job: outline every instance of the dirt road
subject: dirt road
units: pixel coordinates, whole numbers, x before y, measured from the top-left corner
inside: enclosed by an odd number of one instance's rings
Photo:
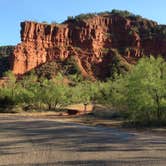
[[[147,132],[142,133],[124,131],[115,128],[97,127],[92,127],[66,122],[61,120],[40,118],[36,118],[20,116],[10,116],[0,115],[0,166],[166,166],[166,135]]]

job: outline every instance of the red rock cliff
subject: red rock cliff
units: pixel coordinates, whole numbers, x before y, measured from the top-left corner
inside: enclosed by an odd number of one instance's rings
[[[13,63],[13,67],[12,69],[15,74],[23,74],[32,69],[37,67],[42,64],[46,62],[56,60],[63,61],[71,56],[73,56],[77,63],[81,71],[84,76],[89,76],[93,77],[100,76],[104,74],[107,75],[107,70],[109,70],[109,63],[112,63],[113,56],[118,52],[123,60],[127,63],[133,63],[140,57],[144,55],[149,55],[151,54],[156,55],[160,54],[166,57],[166,39],[156,33],[157,22],[149,21],[145,19],[133,17],[124,17],[119,15],[113,14],[104,14],[102,15],[95,15],[87,19],[78,20],[74,19],[73,20],[69,20],[62,24],[50,24],[52,25],[45,24],[26,21],[21,23],[21,38],[22,42],[16,46],[14,52]],[[154,32],[150,34],[149,29]]]

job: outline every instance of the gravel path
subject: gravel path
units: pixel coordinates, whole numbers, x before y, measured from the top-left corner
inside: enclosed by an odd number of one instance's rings
[[[66,122],[63,120],[56,120],[18,116],[10,116],[0,115],[0,166],[166,166],[166,134],[158,134],[150,132],[139,133],[132,131],[129,132],[114,128],[98,127],[90,127],[73,123]]]

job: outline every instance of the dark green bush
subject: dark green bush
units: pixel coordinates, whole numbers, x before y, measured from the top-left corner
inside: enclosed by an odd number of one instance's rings
[[[3,96],[5,97],[0,97],[0,108],[5,108],[3,109],[8,108],[9,108],[15,105],[15,102],[11,97],[7,96]]]

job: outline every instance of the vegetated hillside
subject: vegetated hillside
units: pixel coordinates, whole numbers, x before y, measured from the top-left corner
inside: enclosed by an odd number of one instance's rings
[[[12,69],[14,73],[18,75],[23,74],[46,63],[47,64],[52,62],[64,64],[68,59],[72,58],[83,77],[89,77],[93,79],[105,79],[111,76],[116,72],[118,73],[128,71],[131,67],[131,65],[136,63],[138,59],[144,55],[148,56],[152,54],[152,55],[156,56],[160,55],[166,58],[166,25],[158,25],[157,22],[152,21],[133,14],[127,11],[123,11],[113,10],[112,12],[108,12],[89,14],[84,14],[74,17],[69,17],[66,21],[61,24],[51,23],[53,24],[42,23],[38,23],[30,21],[21,22],[21,38],[22,42],[16,46],[14,52]],[[57,67],[57,71],[64,67]]]
[[[35,69],[35,73],[40,77],[44,77],[50,79],[54,78],[59,72],[64,76],[68,77],[68,78],[72,79],[72,76],[76,76],[81,78],[81,72],[75,60],[71,57],[63,61],[50,61],[43,64],[36,68]]]
[[[13,54],[13,53],[15,46],[0,46],[0,76],[2,76],[4,72],[10,69],[11,68],[11,64],[10,63],[11,59],[10,59]]]

